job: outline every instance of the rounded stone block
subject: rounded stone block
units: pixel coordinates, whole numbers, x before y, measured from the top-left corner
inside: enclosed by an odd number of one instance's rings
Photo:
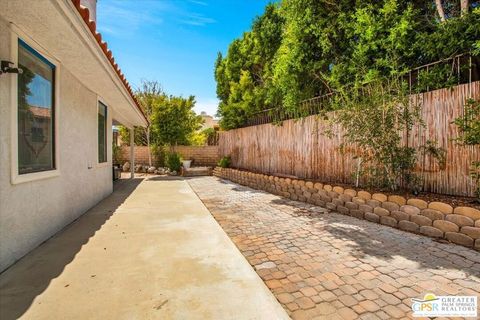
[[[308,199],[313,195],[309,192],[307,191],[305,191],[304,193],[303,191],[303,196]]]
[[[352,200],[352,202],[356,203],[360,205],[361,204],[365,204],[366,202],[366,200],[362,198],[358,197],[353,197]]]
[[[397,220],[395,218],[388,216],[381,216],[380,219],[380,223],[384,225],[386,225],[392,227],[396,227],[397,225]]]
[[[324,201],[319,199],[315,199],[315,205],[323,207],[326,207],[326,203]]]
[[[416,198],[412,198],[407,200],[407,204],[410,205],[418,207],[420,209],[424,209],[428,208],[428,203],[425,201],[421,199]]]
[[[364,212],[360,210],[356,209],[352,209],[351,211],[350,209],[350,215],[359,219],[364,219]]]
[[[373,210],[374,213],[379,216],[386,216],[390,215],[390,211],[387,210],[387,209],[380,207],[375,207]]]
[[[343,194],[344,192],[344,188],[340,186],[335,186],[332,188],[332,192],[333,191],[339,194]]]
[[[361,204],[358,209],[362,211],[363,212],[373,212],[373,207],[370,206],[365,204]]]
[[[379,222],[380,218],[379,216],[373,213],[366,212],[364,216],[366,220],[377,223]]]
[[[413,222],[405,220],[403,220],[398,222],[398,227],[402,230],[417,233],[419,230],[419,225]]]
[[[366,191],[358,191],[357,196],[363,199],[368,200],[372,199],[372,197],[371,193],[370,193]]]
[[[332,199],[332,203],[336,205],[337,206],[345,206],[345,202],[340,199]]]
[[[439,229],[431,226],[420,226],[419,232],[427,236],[435,238],[442,238],[444,233]]]
[[[285,178],[285,182],[287,185],[291,185],[292,181],[290,178]]]
[[[295,201],[298,200],[298,196],[295,194],[291,194],[290,197],[290,199]]]
[[[435,227],[443,231],[444,232],[458,232],[459,230],[459,226],[449,221],[441,220],[436,220],[434,221],[433,222],[433,227]]]
[[[474,221],[470,218],[469,217],[457,214],[447,214],[445,218],[446,220],[454,223],[460,227],[467,226],[474,226]]]
[[[398,221],[407,220],[409,220],[409,214],[406,213],[402,211],[394,210],[396,211],[392,211],[390,215]]]
[[[381,206],[381,202],[377,200],[371,199],[369,200],[368,201],[367,199],[366,204],[374,208],[375,207]]]
[[[410,221],[411,221],[419,225],[420,226],[431,226],[432,224],[432,220],[424,216],[420,215],[413,215],[411,216],[410,217]]]
[[[476,227],[467,226],[463,226],[460,231],[460,232],[469,236],[474,239],[480,239],[480,228]]]
[[[475,250],[480,251],[480,239],[476,239],[478,240],[475,240],[474,247]]]
[[[354,197],[358,194],[357,193],[355,190],[351,189],[345,189],[343,193],[346,195],[348,195],[352,197]]]
[[[306,182],[303,180],[298,180],[298,185],[303,186],[305,186]]]
[[[309,188],[313,188],[314,185],[313,182],[309,181],[308,180],[305,184],[306,187]]]
[[[428,209],[423,209],[420,214],[427,217],[432,220],[444,220],[445,216],[446,215],[437,210],[426,208]]]
[[[392,195],[388,196],[388,201],[396,203],[400,206],[405,205],[406,203],[406,199],[402,196],[395,195]]]
[[[475,227],[479,227],[480,229],[480,219],[478,220],[476,220],[475,223]]]
[[[451,232],[446,232],[445,235],[446,239],[454,243],[465,246],[470,247],[472,247],[474,243],[474,240],[470,237],[467,235],[461,233]]]
[[[353,202],[346,202],[345,204],[345,208],[346,207],[349,209],[358,209],[358,204]]]
[[[332,191],[328,191],[327,193],[329,197],[334,198],[338,198],[339,196],[340,195],[336,192]]]
[[[453,213],[453,208],[451,205],[441,202],[430,202],[428,206],[428,208],[440,211],[441,212],[446,214],[450,214]]]
[[[383,202],[381,206],[386,209],[390,211],[400,210],[400,206],[396,203],[388,201],[384,202]]]
[[[325,190],[328,192],[328,191],[332,191],[333,187],[330,185],[324,185],[323,188]]]
[[[347,207],[343,206],[337,206],[336,210],[340,213],[342,214],[349,215],[350,211]]]
[[[326,208],[332,210],[336,210],[337,206],[333,203],[329,202],[328,201],[325,205]],[[322,201],[321,199],[320,201]]]
[[[328,202],[332,202],[332,198],[328,196],[322,195],[320,197],[321,200],[328,203]]]
[[[327,191],[323,190],[319,190],[318,193],[320,195],[324,196],[328,196],[328,195]]]
[[[421,210],[418,207],[410,205],[402,205],[399,210],[410,215],[419,214]]]
[[[341,194],[340,196],[339,194],[339,199],[340,199],[345,202],[352,202],[352,196],[347,194]]]
[[[388,199],[388,198],[385,194],[379,193],[375,193],[372,195],[372,199],[382,202],[387,201]]]
[[[323,188],[323,184],[318,182],[314,184],[314,188],[318,190],[322,190]]]
[[[480,220],[480,210],[474,208],[468,207],[457,207],[454,209],[454,213],[457,214],[461,215],[466,216],[474,220]]]

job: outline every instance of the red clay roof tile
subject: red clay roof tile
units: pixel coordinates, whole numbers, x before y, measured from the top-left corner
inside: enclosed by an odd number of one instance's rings
[[[96,23],[88,18],[90,14],[88,9],[80,5],[80,0],[72,0],[72,2],[81,16],[82,18],[89,28],[100,47],[121,80],[134,101],[136,106],[143,116],[148,123],[149,121],[145,115],[128,82],[115,61],[112,52],[108,48],[107,42],[102,41],[102,35],[96,31]]]

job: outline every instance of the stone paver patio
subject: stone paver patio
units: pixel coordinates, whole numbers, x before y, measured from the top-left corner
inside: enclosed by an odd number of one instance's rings
[[[451,244],[437,242],[432,239],[335,213],[328,213],[325,209],[255,190],[213,177],[189,179],[189,183],[216,219],[271,290],[293,319],[377,319],[412,318],[411,298],[422,298],[427,292],[439,295],[480,295],[480,253],[467,248]]]

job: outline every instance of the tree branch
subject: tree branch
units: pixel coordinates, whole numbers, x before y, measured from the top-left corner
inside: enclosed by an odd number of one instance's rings
[[[442,1],[440,0],[435,0],[437,11],[440,17],[440,19],[442,22],[446,21],[445,13],[443,8]]]
[[[461,16],[463,16],[468,13],[469,9],[469,0],[462,0],[460,1],[461,9]]]

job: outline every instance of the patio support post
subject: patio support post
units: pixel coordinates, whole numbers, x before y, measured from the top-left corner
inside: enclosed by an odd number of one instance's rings
[[[130,165],[131,177],[129,178],[133,179],[134,177],[135,168],[135,164],[134,145],[134,128],[133,126],[130,130],[130,161],[131,167]]]

